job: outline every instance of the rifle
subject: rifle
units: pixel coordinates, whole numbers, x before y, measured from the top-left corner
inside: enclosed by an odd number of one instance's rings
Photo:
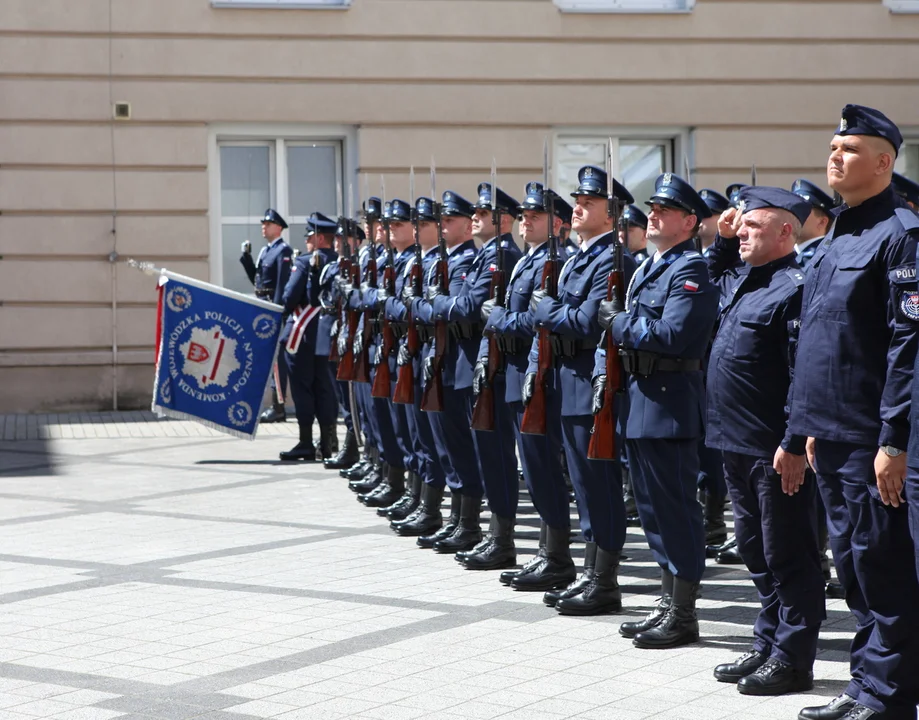
[[[336,379],[350,381],[355,379],[355,361],[353,346],[360,318],[360,311],[348,308],[346,312],[348,327],[348,347],[344,355],[340,357]],[[353,288],[360,288],[361,280],[361,271],[357,245],[355,241],[351,246],[351,254],[349,266],[350,283]],[[341,220],[345,223],[346,233],[349,237],[354,234],[356,238],[351,220],[346,217]]]
[[[488,358],[486,370],[486,379],[473,408],[471,426],[473,430],[495,431],[495,405],[494,382],[497,375],[504,365],[504,352],[499,346],[496,335],[493,331],[488,333]],[[505,307],[507,283],[505,250],[501,244],[502,236],[500,224],[501,220],[501,211],[497,204],[496,164],[493,158],[491,181],[492,186],[491,201],[492,218],[496,233],[496,268],[492,275],[490,290],[490,298],[494,300],[496,307]],[[550,216],[549,223],[553,224]]]
[[[414,198],[414,170],[412,166],[410,173],[411,220],[414,233],[414,257],[408,281],[410,284],[412,297],[418,297],[422,295],[423,272],[422,265],[422,251],[419,238],[419,222],[416,204]],[[414,370],[413,361],[397,367],[397,380],[392,399],[394,403],[403,404],[414,404]],[[411,311],[407,309],[406,320],[408,326],[406,336],[406,345],[411,360],[417,357],[421,347],[420,338]]]
[[[430,412],[443,412],[444,408],[443,373],[447,348],[449,339],[447,321],[443,319],[435,319],[434,328],[432,368],[432,377],[424,389],[421,402],[421,409]],[[433,157],[431,163],[431,195],[434,205],[433,209],[438,231],[438,259],[433,269],[435,281],[442,294],[448,294],[449,281],[448,258],[446,243],[443,236],[442,217],[442,203],[437,202],[436,185],[436,177]]]
[[[545,435],[547,431],[547,388],[548,377],[555,364],[551,334],[551,329],[541,326],[538,330],[537,352],[537,370],[533,393],[521,419],[521,433]],[[548,166],[548,138],[544,145],[544,200],[548,225],[548,249],[541,280],[541,288],[549,297],[557,298],[559,277],[562,265],[559,255],[558,238],[554,233],[554,197],[549,191]]]
[[[371,397],[389,399],[391,391],[391,374],[389,364],[389,359],[392,355],[397,343],[395,334],[388,319],[385,314],[385,309],[382,305],[379,310],[382,338],[382,344],[379,363],[371,390]],[[390,219],[382,215],[381,222],[384,233],[384,243],[387,255],[386,266],[383,271],[382,284],[386,294],[390,296],[395,296],[395,277],[394,254],[390,234]],[[381,208],[385,203],[385,186],[381,177]]]
[[[336,299],[334,312],[337,320],[336,322],[337,330],[331,337],[331,343],[329,361],[337,363],[340,359],[338,351],[338,338],[342,331],[345,317],[343,312],[344,308],[344,298],[339,295]],[[351,263],[349,245],[347,234],[347,228],[341,224],[343,219],[339,217],[339,223],[342,228],[342,234],[340,242],[340,256],[338,270],[339,275],[344,276],[350,276],[351,269]]]
[[[370,383],[370,366],[369,349],[372,341],[374,320],[372,310],[366,308],[363,312],[362,343],[361,351],[355,360],[353,379],[357,382]],[[368,259],[365,278],[369,288],[377,288],[377,263],[376,252],[373,242],[374,223],[370,215],[365,212],[365,219],[370,237]]]
[[[616,394],[624,389],[624,373],[618,347],[611,332],[607,331],[605,335],[606,356],[605,367],[607,383],[604,393],[604,404],[595,417],[587,455],[589,459],[612,460],[616,458],[616,443],[615,439],[616,423],[614,404]],[[607,281],[607,300],[612,300],[615,296],[624,307],[625,288],[623,264],[623,249],[621,243],[617,242],[612,244],[614,262]],[[607,189],[608,213],[615,226],[618,220],[619,210],[619,202],[614,193],[612,140],[610,140],[607,162]]]

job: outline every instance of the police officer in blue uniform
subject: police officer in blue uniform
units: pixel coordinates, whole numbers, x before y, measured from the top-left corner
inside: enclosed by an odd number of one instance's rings
[[[282,238],[282,232],[289,227],[283,217],[274,209],[268,208],[261,221],[262,236],[268,244],[260,250],[257,261],[253,262],[251,251],[251,241],[243,241],[240,261],[250,281],[255,287],[256,297],[281,305],[283,292],[291,272],[293,251],[289,244]],[[272,406],[263,412],[259,419],[261,423],[281,422],[286,421],[286,411],[284,405],[280,400],[287,384],[287,370],[282,345],[279,349],[277,361],[277,377],[273,374],[271,379],[272,391]],[[282,384],[280,389],[275,386],[278,381]]]
[[[787,431],[786,402],[794,370],[794,355],[805,275],[795,260],[794,244],[811,211],[810,202],[783,188],[745,187],[739,193],[740,208],[724,214],[712,253],[722,255],[717,264],[726,271],[713,278],[723,289],[719,323],[707,367],[707,444],[722,452],[734,511],[737,546],[757,589],[762,607],[754,627],[754,647],[734,662],[720,665],[713,672],[718,681],[737,683],[740,694],[773,695],[811,690],[819,627],[825,616],[822,574],[818,555],[815,478],[805,475],[804,437],[795,437],[780,467],[773,468],[775,454]],[[729,272],[739,259],[748,265],[739,272]]]
[[[813,183],[805,179],[798,179],[792,184],[791,191],[809,202],[812,208],[811,213],[804,225],[799,242],[796,246],[797,260],[802,267],[806,266],[815,254],[832,221],[832,211],[835,205],[834,200],[825,192]]]
[[[619,240],[630,252],[637,265],[641,265],[648,257],[647,240],[646,235],[648,218],[636,205],[629,205],[623,210],[619,220]]]
[[[593,412],[591,378],[594,354],[602,334],[596,311],[607,292],[608,279],[619,247],[618,230],[609,214],[607,199],[607,172],[593,166],[583,166],[578,173],[579,187],[570,195],[577,200],[572,215],[572,226],[581,240],[579,250],[564,265],[559,277],[557,298],[550,297],[542,287],[532,293],[530,304],[534,325],[551,329],[557,367],[547,381],[547,416],[561,415],[562,442],[574,491],[584,541],[596,545],[595,560],[591,546],[585,554],[585,571],[562,593],[548,599],[562,615],[593,615],[621,610],[621,595],[617,575],[626,529],[621,476],[618,461],[588,459],[588,448],[593,427]],[[534,586],[541,578],[561,580],[573,573],[567,528],[549,527],[547,531],[547,560],[544,571],[537,570],[513,581],[513,587]],[[522,393],[524,404],[529,404],[535,385],[539,344],[534,340]],[[634,202],[627,189],[612,179],[615,198],[622,206]],[[627,282],[635,269],[634,258],[623,248],[623,270]]]
[[[452,553],[470,549],[482,541],[479,518],[483,488],[469,416],[468,398],[471,388],[456,388],[460,356],[469,351],[470,339],[461,339],[457,331],[449,333],[443,368],[444,412],[429,412],[428,417],[438,457],[451,493],[451,510],[445,523],[439,510],[443,492],[431,486],[417,516],[408,527],[396,530],[401,534],[417,536],[417,544],[424,548],[434,548],[437,552]],[[442,220],[444,237],[448,252],[447,291],[450,297],[459,297],[479,252],[472,237],[474,209],[473,204],[452,190],[443,194]],[[387,311],[395,318],[403,317],[408,306],[416,323],[432,329],[436,319],[444,321],[446,315],[435,311],[435,300],[445,300],[434,285],[428,285],[423,298],[404,296],[402,304],[387,300]],[[422,375],[427,376],[435,349],[432,336],[423,348]]]
[[[729,203],[732,207],[737,207],[739,202],[739,191],[748,185],[741,182],[736,182],[727,186],[725,190],[725,195],[728,199]]]
[[[662,598],[656,609],[643,621],[623,623],[619,632],[640,648],[674,647],[699,640],[695,603],[704,567],[705,553],[702,511],[695,499],[699,467],[698,442],[703,436],[704,389],[702,366],[718,311],[719,290],[710,282],[706,261],[696,249],[694,240],[700,220],[711,215],[709,208],[690,185],[672,173],[664,173],[655,182],[655,194],[649,199],[648,241],[657,251],[632,278],[623,308],[617,299],[600,304],[600,318],[622,350],[623,369],[630,375],[629,386],[630,409],[626,431],[628,455],[641,523],[654,556],[662,570]]]
[[[488,354],[488,336],[494,332],[497,345],[504,351],[506,364],[504,396],[495,400],[506,403],[512,412],[513,427],[524,478],[537,512],[541,519],[541,541],[538,555],[520,570],[502,574],[502,583],[508,584],[534,570],[546,558],[545,543],[546,528],[550,526],[566,531],[570,525],[568,492],[564,482],[558,449],[561,445],[561,425],[559,416],[547,417],[547,435],[520,434],[520,425],[523,413],[522,388],[528,365],[528,356],[535,330],[533,317],[529,310],[530,296],[540,285],[548,252],[549,221],[546,212],[546,192],[552,193],[555,214],[552,220],[552,231],[556,238],[564,223],[571,223],[571,206],[550,189],[546,191],[542,183],[530,182],[525,187],[525,198],[519,207],[521,236],[528,249],[509,272],[505,304],[503,308],[489,301],[483,306],[485,332],[479,352],[480,359]],[[517,555],[510,532],[503,534],[493,521],[491,546],[465,560],[466,568],[491,568],[504,566]],[[509,503],[512,512],[516,512],[516,496]],[[559,257],[565,257],[564,248],[558,247]]]
[[[334,237],[338,224],[321,213],[315,212],[307,220],[307,236],[316,249],[312,252],[298,256],[282,297],[287,320],[281,335],[281,345],[285,350],[285,359],[299,427],[299,442],[292,450],[279,453],[283,461],[316,461],[316,451],[311,434],[314,419],[318,419],[320,430],[320,452],[322,458],[332,457],[332,438],[336,432],[338,405],[329,361],[331,316],[321,314],[321,295],[330,291],[331,278],[323,288],[321,273],[323,268],[338,257],[333,249]]]
[[[474,400],[473,382],[482,332],[481,310],[490,293],[492,273],[496,270],[500,252],[507,267],[512,267],[521,255],[511,234],[519,203],[499,188],[492,188],[490,183],[480,183],[472,219],[472,236],[484,244],[469,265],[463,284],[448,296],[438,293],[438,286],[431,286],[433,319],[446,320],[459,348],[453,378],[454,405],[445,414],[451,414],[454,420],[470,425]],[[495,432],[473,431],[475,463],[482,490],[487,494],[493,518],[491,529],[505,537],[513,532],[517,492],[517,466],[513,442],[513,422],[509,407],[504,403],[496,403]],[[479,519],[482,498],[467,492],[464,483],[459,523],[453,535],[437,542],[433,548],[439,552],[459,552],[472,549],[482,541]],[[494,226],[491,213],[492,192],[502,213],[500,229]],[[495,397],[504,396],[504,378],[500,375],[495,382]],[[461,473],[456,451],[448,453],[454,469]],[[467,467],[466,472],[471,475],[474,468]]]
[[[372,397],[372,408],[376,427],[381,439],[381,456],[383,460],[380,484],[372,490],[358,495],[358,500],[369,507],[388,508],[399,500],[405,490],[405,470],[414,462],[411,444],[406,444],[407,426],[404,406],[393,404],[391,398],[396,376],[395,357],[383,357],[381,332],[376,332],[371,353],[372,362],[371,385],[376,377],[376,367],[384,362],[388,364],[391,372],[390,392],[388,397]],[[412,206],[400,198],[384,203],[383,215],[390,228],[390,241],[394,249],[394,271],[397,290],[401,290],[408,261],[412,257],[413,229],[411,222]],[[354,289],[350,294],[349,307],[362,312],[368,310],[375,314],[385,310],[382,277],[388,261],[378,264],[377,288]]]
[[[895,124],[877,109],[847,104],[831,142],[827,173],[829,185],[844,201],[834,210],[835,222],[812,259],[806,275],[798,351],[799,362],[794,376],[788,432],[782,446],[785,453],[796,453],[795,436],[808,437],[807,453],[829,516],[830,540],[838,576],[858,625],[851,649],[851,680],[844,693],[825,706],[804,708],[798,716],[805,719],[915,718],[919,689],[919,585],[915,574],[904,571],[915,562],[906,507],[901,498],[910,428],[909,410],[919,323],[915,269],[919,220],[890,187],[893,165],[903,138]]]
[[[704,513],[704,527],[706,538],[706,555],[710,557],[717,556],[727,539],[727,528],[724,518],[725,504],[727,497],[727,488],[724,476],[724,465],[721,453],[717,448],[709,447],[702,438],[699,445],[699,455],[700,467],[698,486]],[[712,213],[710,217],[702,219],[699,234],[702,256],[708,258],[717,233],[718,220],[722,213],[730,207],[730,201],[715,190],[706,188],[699,191],[699,195]]]
[[[895,172],[892,177],[892,186],[895,192],[915,211],[919,212],[919,184],[912,180],[900,174]]]

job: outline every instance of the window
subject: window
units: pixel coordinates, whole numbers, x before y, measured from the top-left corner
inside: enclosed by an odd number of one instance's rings
[[[352,0],[211,0],[211,5],[216,8],[276,8],[299,9],[333,9],[338,8],[345,9],[350,6]]]
[[[884,0],[884,5],[888,7],[892,13],[919,13],[919,0]]]
[[[678,12],[691,12],[695,4],[695,0],[553,0],[555,5],[563,12],[606,13]]]
[[[266,208],[273,207],[284,217],[289,226],[283,237],[296,249],[303,250],[306,221],[311,212],[318,211],[334,218],[342,213],[343,157],[341,140],[299,140],[279,138],[265,139],[223,140],[218,137],[215,175],[219,176],[219,192],[216,197],[212,194],[213,213],[218,218],[216,254],[212,275],[213,281],[230,289],[251,294],[252,287],[239,261],[241,243],[249,239],[255,257],[263,246],[260,223]]]
[[[919,182],[919,138],[907,138],[900,150],[895,166],[895,170],[899,173],[915,181]]]
[[[618,167],[614,169],[616,179],[625,185],[639,205],[651,197],[654,191],[654,182],[661,173],[673,170],[674,140],[670,138],[652,139],[623,137],[613,137],[614,155],[618,146]],[[577,173],[582,166],[590,164],[601,168],[605,167],[609,138],[605,136],[593,136],[561,135],[556,138],[555,165],[556,189],[564,196],[578,185]]]

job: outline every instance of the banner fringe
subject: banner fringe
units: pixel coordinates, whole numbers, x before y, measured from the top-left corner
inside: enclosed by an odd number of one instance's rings
[[[192,414],[178,411],[162,406],[158,405],[154,402],[151,409],[159,418],[170,418],[179,420],[192,421],[222,433],[251,441],[255,439],[255,431],[251,435],[241,431],[232,429],[214,422],[206,420]],[[257,432],[258,425],[256,425],[255,430]]]

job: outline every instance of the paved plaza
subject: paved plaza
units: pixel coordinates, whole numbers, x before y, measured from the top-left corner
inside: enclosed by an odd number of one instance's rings
[[[690,647],[666,651],[639,650],[617,634],[620,621],[645,615],[654,603],[659,576],[639,528],[631,528],[620,580],[625,589],[624,614],[594,618],[560,617],[535,594],[517,593],[499,584],[496,572],[473,572],[391,533],[375,512],[358,504],[342,478],[318,465],[283,465],[275,459],[295,442],[296,423],[263,426],[254,442],[233,439],[189,422],[157,421],[147,413],[0,416],[0,720],[129,720],[243,720],[257,718],[418,720],[583,718],[599,720],[761,718],[795,718],[802,705],[821,704],[842,691],[848,676],[848,643],[853,626],[843,601],[829,602],[811,694],[752,699],[713,679],[712,668],[747,650],[758,602],[744,570],[710,564],[699,603],[703,641]],[[518,545],[522,562],[535,554],[539,520],[524,492]]]

